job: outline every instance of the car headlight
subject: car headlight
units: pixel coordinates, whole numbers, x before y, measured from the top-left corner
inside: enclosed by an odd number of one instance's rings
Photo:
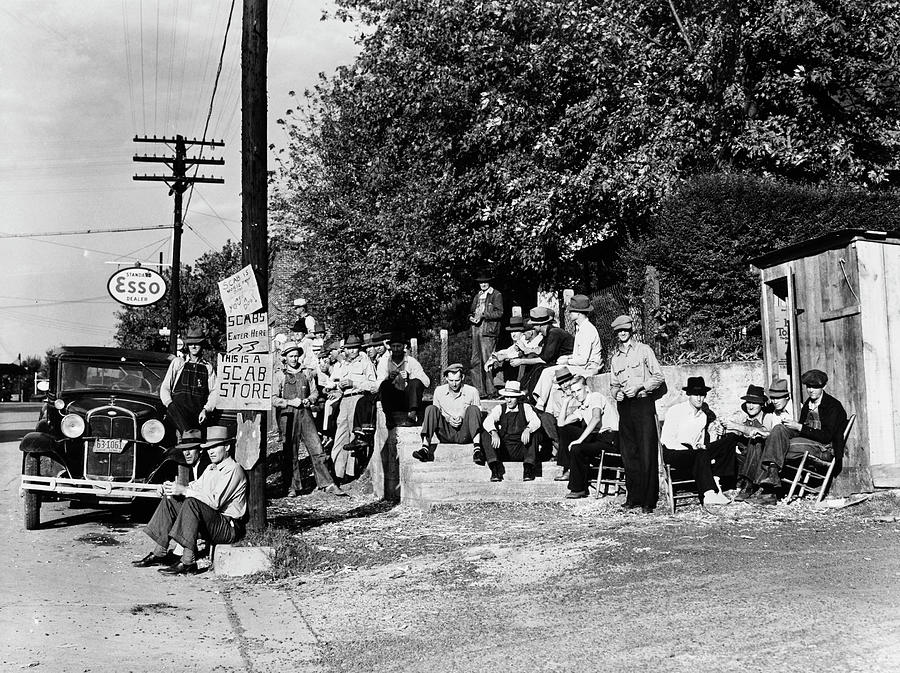
[[[65,403],[63,399],[62,399],[57,398],[53,403],[54,408],[61,411],[65,408]]]
[[[70,413],[63,417],[60,426],[61,431],[67,438],[76,438],[81,436],[85,430],[85,423],[83,418],[76,414]]]
[[[145,441],[152,444],[160,443],[165,435],[165,428],[162,422],[152,418],[144,423],[141,428],[141,434]]]

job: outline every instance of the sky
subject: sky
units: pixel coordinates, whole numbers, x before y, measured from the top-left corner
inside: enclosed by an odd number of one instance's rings
[[[219,0],[0,0],[0,363],[42,353],[56,345],[114,345],[115,314],[121,307],[107,294],[107,279],[118,269],[140,262],[170,262],[173,202],[164,183],[132,181],[134,173],[162,172],[166,166],[132,162],[134,154],[167,152],[166,146],[133,143],[134,135],[202,137],[231,3]],[[274,122],[297,103],[287,92],[301,93],[356,55],[356,27],[333,19],[321,21],[322,13],[334,10],[332,0],[270,0],[268,44],[268,142],[284,148],[288,135]],[[207,137],[225,141],[226,147],[203,155],[225,158],[225,166],[205,166],[200,172],[224,177],[225,185],[197,185],[186,212],[181,257],[185,264],[240,237],[240,51],[242,2],[236,1]],[[38,234],[165,225],[165,229],[120,233],[42,236]]]

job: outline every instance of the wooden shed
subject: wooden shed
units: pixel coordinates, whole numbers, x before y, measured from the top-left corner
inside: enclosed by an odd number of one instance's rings
[[[857,421],[850,435],[844,460],[831,489],[834,495],[868,491],[880,487],[900,487],[900,231],[888,232],[858,230],[840,230],[769,253],[751,261],[761,274],[761,316],[766,371],[770,379],[778,376],[789,379],[796,414],[803,402],[799,375],[812,367],[828,373],[827,391],[843,403],[849,414],[857,413]]]

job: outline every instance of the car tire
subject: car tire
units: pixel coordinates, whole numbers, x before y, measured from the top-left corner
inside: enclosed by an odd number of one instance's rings
[[[26,490],[24,494],[24,522],[26,530],[34,530],[40,528],[41,493],[31,490]],[[26,454],[24,461],[24,474],[27,476],[40,476],[40,456],[35,454]]]

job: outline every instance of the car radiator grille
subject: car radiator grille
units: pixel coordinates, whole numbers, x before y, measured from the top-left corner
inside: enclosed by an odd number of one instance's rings
[[[121,453],[98,453],[93,450],[94,441],[88,440],[86,448],[85,463],[85,477],[109,481],[129,481],[134,478],[135,456],[135,441],[127,442]],[[135,419],[130,415],[121,415],[113,417],[106,415],[107,408],[90,416],[88,420],[88,436],[92,438],[102,438],[135,439]],[[117,413],[126,414],[129,412],[122,410]]]

